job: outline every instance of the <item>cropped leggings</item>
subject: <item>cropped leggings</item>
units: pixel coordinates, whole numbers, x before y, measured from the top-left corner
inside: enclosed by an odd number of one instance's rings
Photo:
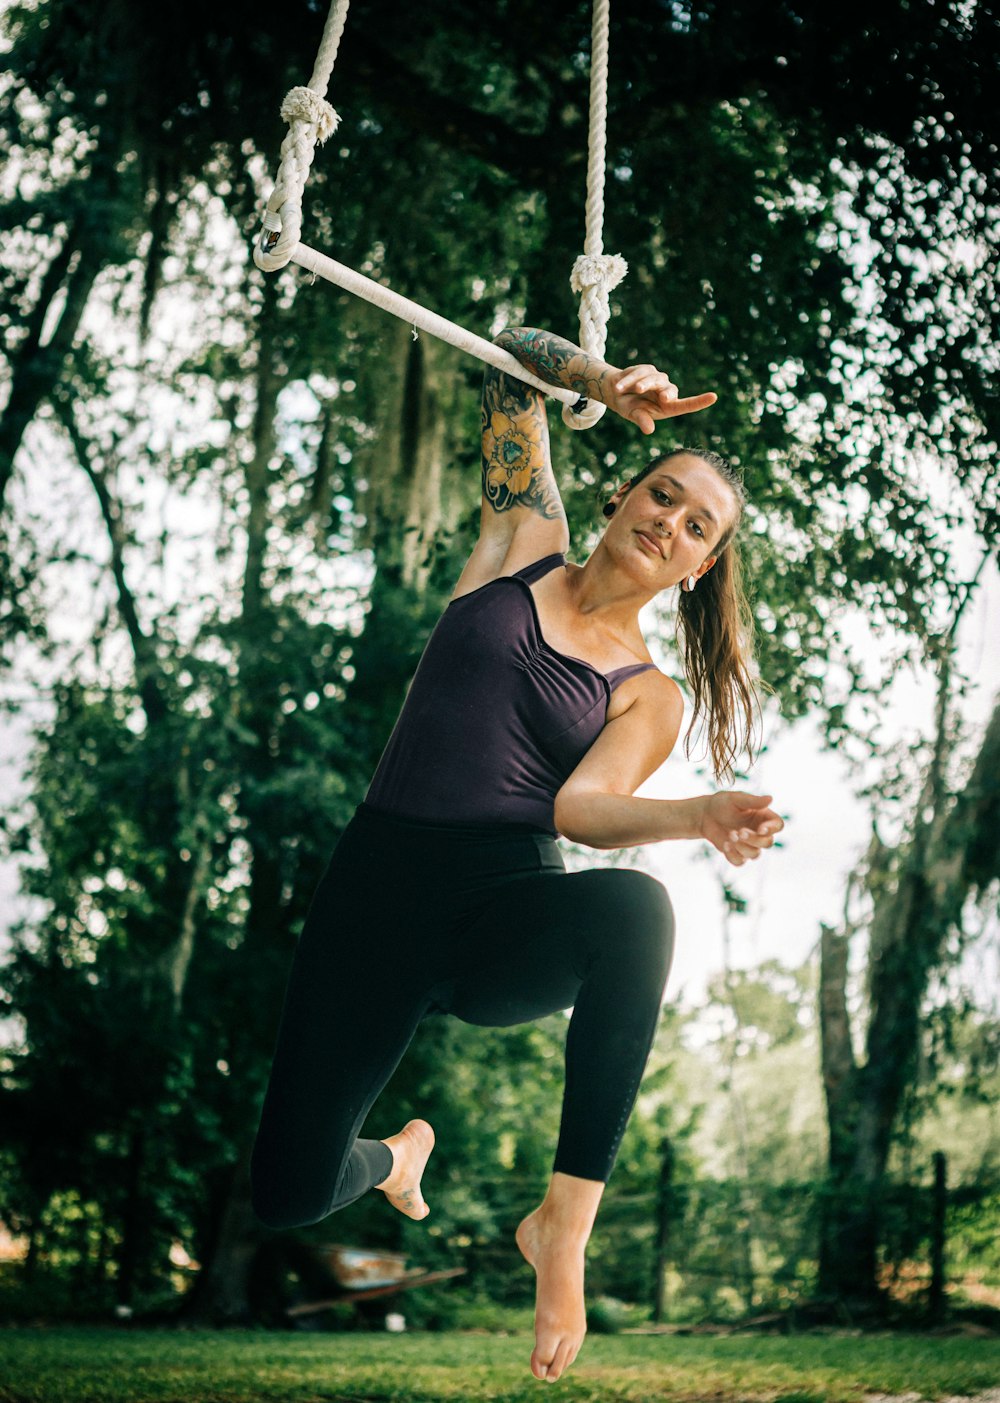
[[[529,826],[447,826],[392,817],[361,804],[342,835],[313,898],[293,962],[251,1165],[253,1211],[264,1224],[277,1229],[313,1224],[385,1180],[392,1168],[392,1154],[380,1140],[358,1138],[362,1125],[426,1013],[442,1012],[479,1026],[506,1027],[572,1007],[565,1052],[565,1088],[554,1170],[585,1179],[608,1180],[651,1047],[672,954],[674,914],[661,883],[634,869],[599,869],[567,874],[555,839]]]

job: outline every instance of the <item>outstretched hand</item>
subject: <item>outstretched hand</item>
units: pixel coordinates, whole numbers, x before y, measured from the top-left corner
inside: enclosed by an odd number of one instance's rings
[[[732,865],[739,866],[750,860],[758,859],[762,850],[773,845],[775,836],[784,826],[783,820],[769,806],[772,796],[766,795],[760,796],[738,791],[724,791],[705,797],[700,828],[702,834]]]
[[[656,421],[699,411],[716,403],[717,395],[711,392],[680,399],[679,392],[666,373],[661,372],[651,365],[637,365],[625,369],[614,378],[609,376],[609,390],[606,402],[609,408],[637,425],[642,433],[648,435],[654,432]]]

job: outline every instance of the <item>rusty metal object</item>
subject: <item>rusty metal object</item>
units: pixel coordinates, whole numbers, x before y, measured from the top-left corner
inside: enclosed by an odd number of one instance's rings
[[[379,1250],[369,1250],[334,1244],[312,1246],[311,1251],[316,1261],[324,1267],[340,1289],[330,1298],[302,1303],[285,1309],[286,1317],[293,1318],[321,1311],[339,1304],[393,1295],[421,1286],[448,1280],[465,1274],[467,1268],[459,1267],[429,1272],[419,1268],[406,1270],[406,1256]]]

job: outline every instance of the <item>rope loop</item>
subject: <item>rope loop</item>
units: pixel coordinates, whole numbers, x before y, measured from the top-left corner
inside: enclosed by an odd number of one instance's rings
[[[592,23],[587,188],[584,253],[575,260],[570,279],[572,289],[580,295],[580,345],[588,354],[604,359],[610,309],[609,294],[627,274],[628,266],[622,255],[608,255],[603,252],[603,234],[609,29],[609,0],[594,0]],[[567,405],[563,406],[562,417],[567,426],[576,429],[589,428],[603,416],[606,406],[591,400],[579,414]]]
[[[254,263],[264,271],[275,271],[287,265],[300,241],[303,194],[317,144],[325,142],[339,126],[340,117],[325,97],[342,35],[350,0],[332,0],[309,86],[292,87],[283,101],[280,114],[289,127],[281,147],[279,168],[263,219],[263,227],[253,250]]]

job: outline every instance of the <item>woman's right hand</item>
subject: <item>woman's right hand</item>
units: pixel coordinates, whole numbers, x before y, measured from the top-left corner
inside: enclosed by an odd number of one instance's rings
[[[740,791],[723,791],[705,797],[702,802],[700,834],[733,865],[741,867],[746,861],[758,859],[763,849],[773,845],[775,836],[784,826],[783,819],[769,807],[772,795],[759,796]]]
[[[649,364],[628,367],[622,371],[613,371],[603,376],[603,390],[607,406],[622,417],[636,424],[642,433],[648,435],[654,432],[656,421],[698,411],[709,407],[716,402],[717,396],[711,392],[681,399],[677,388],[666,373]]]

